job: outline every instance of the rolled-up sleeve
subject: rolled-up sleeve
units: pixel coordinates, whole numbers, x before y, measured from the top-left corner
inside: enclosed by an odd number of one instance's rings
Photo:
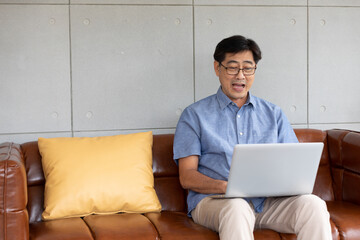
[[[298,143],[298,140],[292,127],[286,116],[283,112],[278,106],[277,108],[277,114],[278,134],[278,143]]]
[[[190,107],[189,107],[184,110],[181,116],[177,125],[174,141],[173,149],[175,162],[178,164],[178,159],[193,155],[197,155],[200,156],[201,154],[200,134],[200,130],[201,130],[198,117]]]

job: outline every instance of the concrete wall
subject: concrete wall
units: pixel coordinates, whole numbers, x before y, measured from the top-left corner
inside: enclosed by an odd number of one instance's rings
[[[156,133],[172,133],[183,109],[193,102],[216,92],[220,84],[213,71],[213,51],[219,40],[234,34],[241,34],[257,41],[263,52],[263,59],[259,62],[252,93],[273,102],[282,108],[295,128],[344,128],[360,130],[360,1],[352,0],[101,0],[0,0],[0,142],[7,141],[24,142],[43,137],[74,136],[96,136],[152,130]]]

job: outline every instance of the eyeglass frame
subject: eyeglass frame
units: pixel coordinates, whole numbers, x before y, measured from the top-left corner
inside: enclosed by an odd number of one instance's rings
[[[244,71],[245,68],[238,68],[238,72],[235,74],[229,74],[228,72],[228,68],[230,68],[225,66],[220,62],[219,61],[220,66],[224,67],[226,71],[226,72],[228,75],[232,75],[235,76],[239,74],[241,70],[243,71],[243,75],[246,76],[251,76],[255,74],[257,68],[256,64],[255,67],[251,67],[252,70],[253,68],[254,72],[251,74],[246,74]],[[233,67],[236,68],[238,67]]]

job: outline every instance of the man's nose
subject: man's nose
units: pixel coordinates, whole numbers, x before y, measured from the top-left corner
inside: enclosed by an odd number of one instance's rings
[[[237,75],[236,76],[237,79],[245,79],[245,76],[242,69],[239,69],[239,71]]]

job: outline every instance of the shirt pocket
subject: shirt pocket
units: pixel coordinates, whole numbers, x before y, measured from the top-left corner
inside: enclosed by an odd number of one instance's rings
[[[252,138],[253,136],[253,143],[277,143],[277,131],[275,130],[269,130],[265,131],[253,131]]]

